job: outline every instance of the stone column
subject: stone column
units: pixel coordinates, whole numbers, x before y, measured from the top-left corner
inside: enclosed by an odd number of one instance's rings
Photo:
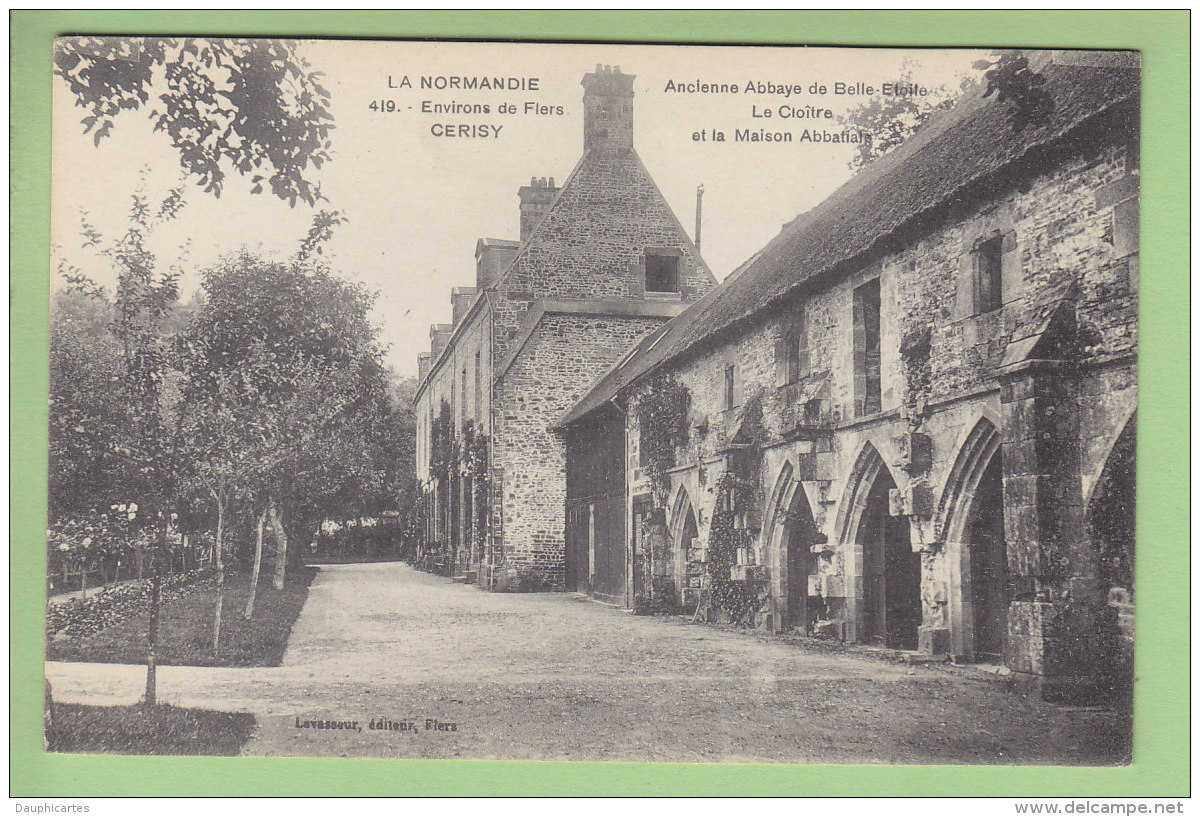
[[[1002,449],[1004,468],[1004,523],[1011,583],[1005,662],[1022,682],[1048,699],[1085,697],[1093,680],[1094,628],[1089,626],[1093,610],[1094,570],[1087,546],[1079,460],[1079,413],[1076,370],[1071,364],[1055,360],[1026,359],[1001,369]]]

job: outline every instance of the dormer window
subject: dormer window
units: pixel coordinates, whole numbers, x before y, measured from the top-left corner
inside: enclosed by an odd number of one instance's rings
[[[676,294],[680,293],[679,268],[679,254],[648,250],[645,257],[645,292],[650,293],[667,293]]]
[[[1003,237],[997,235],[978,244],[974,254],[975,287],[974,313],[978,315],[990,312],[1000,308],[1002,304],[1002,251]]]

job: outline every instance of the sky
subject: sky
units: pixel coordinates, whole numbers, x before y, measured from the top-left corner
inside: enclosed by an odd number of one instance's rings
[[[848,178],[853,145],[800,141],[803,130],[842,133],[836,119],[801,117],[815,107],[836,116],[881,94],[884,83],[898,82],[905,67],[919,86],[955,88],[982,51],[946,50],[383,42],[305,41],[300,48],[331,94],[333,160],[312,175],[328,199],[317,206],[340,211],[346,219],[325,248],[325,257],[343,279],[363,282],[379,293],[373,317],[397,375],[415,376],[417,354],[428,349],[430,324],[450,321],[450,288],[474,285],[474,248],[478,237],[518,238],[518,188],[536,176],[564,182],[582,154],[582,76],[603,63],[634,75],[634,139],[636,149],[689,236],[694,230],[696,186],[704,184],[702,255],[720,280],[775,236],[783,224],[817,204]],[[110,137],[95,146],[62,82],[55,82],[52,217],[53,266],[64,259],[110,287],[116,274],[80,240],[81,213],[105,236],[117,237],[127,227],[130,196],[142,182],[150,199],[160,198],[180,180],[179,160],[164,134],[154,134],[144,110],[121,114]],[[249,181],[230,172],[220,199],[189,183],[184,211],[149,240],[162,266],[181,265],[185,299],[199,288],[199,271],[243,247],[282,260],[294,254],[310,225],[314,211],[302,203],[293,208],[268,194],[251,195]],[[511,77],[521,89],[421,88],[421,78]],[[793,134],[791,142],[736,142],[735,129]],[[422,105],[488,105],[488,114],[422,112]],[[449,138],[436,134],[463,125],[471,135]],[[501,104],[513,106],[517,113],[499,113]]]

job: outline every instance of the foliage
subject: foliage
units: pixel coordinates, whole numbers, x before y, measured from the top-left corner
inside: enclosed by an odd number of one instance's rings
[[[110,707],[79,704],[55,704],[53,725],[46,730],[47,751],[69,753],[139,755],[236,756],[242,747],[254,734],[255,718],[249,713],[231,713],[162,705],[149,709],[139,705]]]
[[[674,615],[681,612],[678,590],[673,580],[669,577],[656,575],[652,579],[650,593],[639,593],[635,596],[633,608],[635,615]]]
[[[279,666],[291,631],[307,597],[308,587],[317,570],[310,568],[289,572],[283,592],[267,592],[271,581],[264,575],[254,618],[246,621],[240,614],[223,617],[219,653],[212,652],[211,616],[216,590],[215,583],[204,579],[186,584],[188,576],[184,574],[166,579],[159,624],[161,637],[157,656],[159,665],[190,666]],[[46,646],[49,660],[80,661],[103,663],[133,663],[144,659],[148,618],[146,601],[142,599],[124,604],[126,609],[118,621],[89,632],[70,632],[67,638],[49,641]],[[227,575],[225,593],[230,609],[237,609],[244,603],[249,592],[249,577],[244,572]],[[134,592],[146,582],[104,589],[103,593]],[[120,591],[126,587],[133,587],[134,591]]]
[[[119,239],[108,240],[84,220],[84,244],[94,249],[117,270],[116,292],[111,297],[75,267],[59,268],[71,288],[59,303],[75,305],[74,311],[58,311],[52,351],[51,504],[52,522],[68,512],[77,516],[135,498],[143,507],[138,524],[158,524],[164,532],[175,480],[173,434],[178,392],[173,366],[170,317],[178,301],[179,268],[160,270],[147,242],[155,228],[175,218],[184,205],[181,190],[172,190],[153,208],[142,191],[133,194],[129,228]],[[96,339],[96,350],[90,354],[78,350],[83,339]],[[75,478],[81,466],[91,483],[81,487]],[[74,500],[64,496],[65,491],[84,487]],[[81,308],[90,299],[90,310]]]
[[[147,109],[155,131],[165,131],[179,155],[183,172],[219,197],[228,167],[251,178],[254,193],[267,189],[293,206],[298,199],[312,205],[322,197],[319,186],[306,177],[310,167],[317,170],[329,159],[331,120],[328,91],[319,84],[321,76],[300,56],[297,45],[287,40],[95,37],[67,37],[55,41],[54,74],[65,82],[77,105],[87,110],[81,124],[98,145],[111,131],[119,113]]]
[[[150,579],[119,583],[107,586],[86,597],[73,596],[64,601],[52,602],[47,606],[46,636],[58,636],[49,649],[50,656],[58,655],[58,645],[62,638],[82,638],[144,614],[150,595]],[[181,598],[199,589],[198,581],[204,576],[205,571],[194,570],[173,574],[163,579],[163,596],[166,600]],[[130,652],[130,663],[135,663],[145,657],[138,643]]]
[[[473,421],[469,420],[464,423],[462,452],[463,476],[471,480],[472,495],[475,515],[472,526],[476,543],[486,542],[489,517],[488,506],[490,495],[490,467],[489,440],[487,435],[477,431]]]
[[[637,406],[637,418],[640,434],[640,449],[645,469],[650,479],[657,507],[664,507],[669,499],[670,483],[668,472],[675,464],[676,450],[687,443],[689,426],[688,419],[691,397],[690,391],[670,375],[661,375],[650,381],[640,396]]]
[[[915,94],[880,96],[873,96],[847,112],[842,119],[843,127],[862,130],[871,134],[871,139],[857,143],[857,151],[847,165],[853,170],[860,169],[875,159],[887,154],[914,134],[935,112],[952,107],[969,81],[965,80],[956,92],[942,87],[931,89],[931,94],[920,96]],[[902,69],[899,76],[900,84],[909,85],[914,84],[913,67],[910,63]]]
[[[108,485],[117,468],[116,453],[107,442],[121,435],[123,413],[120,404],[113,397],[113,388],[120,378],[121,350],[111,330],[112,308],[105,297],[73,290],[54,293],[50,303],[48,470],[49,517],[52,523],[69,518],[81,518],[110,503]]]
[[[458,454],[452,409],[446,399],[441,399],[439,410],[431,426],[429,465],[432,475],[447,481],[450,477],[457,462]]]
[[[905,403],[912,406],[928,398],[932,376],[931,362],[932,340],[931,326],[923,325],[906,332],[901,341],[899,350],[906,382]]]
[[[745,480],[727,472],[720,479],[717,486],[717,501],[710,524],[706,568],[708,575],[712,606],[726,611],[733,623],[750,624],[759,607],[759,588],[756,582],[730,580],[730,570],[737,562],[738,548],[751,548],[757,532],[746,526],[744,522],[756,497],[754,487]]]
[[[330,560],[355,561],[394,559],[403,555],[404,527],[405,521],[398,513],[384,518],[371,518],[332,524],[328,520],[323,524],[316,538],[311,544],[310,549],[315,558],[323,562]]]
[[[96,574],[91,578],[101,582],[110,579],[122,579],[121,568],[125,568],[124,578],[142,578],[157,556],[161,555],[165,567],[171,567],[175,560],[170,557],[181,554],[182,538],[174,527],[169,531],[165,544],[158,541],[158,535],[152,526],[146,526],[138,516],[139,506],[132,502],[115,504],[103,513],[94,510],[76,517],[66,517],[53,521],[47,531],[47,576],[53,593],[81,589],[74,574],[82,572]],[[64,578],[63,587],[56,584],[57,578]]]
[[[1045,121],[1054,110],[1053,100],[1045,89],[1045,77],[1031,69],[1027,58],[1020,51],[1006,50],[998,52],[995,60],[977,60],[973,67],[979,70],[985,70],[984,78],[986,86],[983,96],[987,97],[996,92],[999,102],[1009,104],[1008,121],[1013,131],[1018,134],[1031,124],[1035,126]]]
[[[375,297],[362,286],[338,280],[326,267],[308,262],[277,263],[241,252],[203,273],[204,301],[178,347],[186,375],[185,394],[189,408],[188,439],[198,477],[210,479],[220,473],[236,481],[245,500],[258,507],[270,496],[277,498],[290,539],[307,543],[322,519],[374,516],[394,507],[406,464],[411,461],[405,431],[413,424],[398,421],[404,410],[392,401],[377,332],[367,317]]]

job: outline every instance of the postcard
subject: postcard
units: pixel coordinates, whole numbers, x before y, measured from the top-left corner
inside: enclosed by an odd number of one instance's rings
[[[53,41],[43,751],[49,756],[144,755],[823,766],[1127,767],[1139,759],[1137,538],[1143,57],[1137,50],[792,46],[62,35]]]

